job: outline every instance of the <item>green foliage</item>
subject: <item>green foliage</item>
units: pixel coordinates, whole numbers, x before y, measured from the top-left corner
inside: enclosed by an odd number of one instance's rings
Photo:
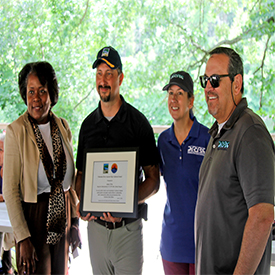
[[[99,49],[110,44],[118,50],[122,58],[125,77],[120,90],[126,100],[142,111],[153,125],[170,125],[172,121],[167,109],[167,97],[162,88],[168,81],[171,73],[178,70],[187,70],[194,79],[195,101],[194,113],[199,121],[208,126],[215,120],[208,114],[203,91],[199,84],[198,76],[204,73],[205,63],[208,57],[208,52],[215,47],[221,45],[232,47],[240,53],[244,62],[245,75],[244,79],[245,95],[248,99],[250,107],[264,118],[271,132],[275,132],[274,119],[275,111],[274,107],[275,77],[274,67],[275,57],[275,7],[274,0],[261,0],[257,1],[247,0],[196,0],[192,1],[164,0],[155,1],[151,0],[43,0],[39,1],[29,0],[0,0],[0,113],[2,122],[11,122],[27,109],[19,95],[17,84],[17,76],[22,67],[29,61],[46,60],[52,64],[56,72],[60,88],[60,98],[53,111],[68,120],[74,136],[73,143],[76,151],[79,128],[82,121],[98,104],[98,97],[95,88],[95,71],[91,68]]]

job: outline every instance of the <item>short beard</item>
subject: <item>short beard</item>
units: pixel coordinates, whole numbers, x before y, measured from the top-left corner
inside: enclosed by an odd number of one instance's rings
[[[108,96],[104,96],[104,97],[100,95],[101,100],[104,102],[109,102],[110,100],[111,95],[109,94]]]
[[[104,102],[109,102],[110,101],[111,93],[111,87],[110,86],[103,87],[105,88],[108,88],[110,91],[109,95],[105,96],[102,96],[100,93],[100,88],[104,88],[102,87],[104,86],[99,85],[101,86],[98,86],[98,90],[100,97],[100,99]]]

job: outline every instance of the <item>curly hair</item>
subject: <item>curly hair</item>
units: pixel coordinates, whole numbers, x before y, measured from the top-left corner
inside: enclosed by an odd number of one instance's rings
[[[21,96],[27,106],[27,97],[26,99],[27,86],[28,76],[31,74],[36,75],[43,86],[47,86],[51,101],[51,105],[52,107],[57,103],[58,99],[59,89],[55,72],[51,64],[45,61],[37,61],[39,62],[35,62],[27,63],[22,69],[19,73],[18,78],[19,91]]]

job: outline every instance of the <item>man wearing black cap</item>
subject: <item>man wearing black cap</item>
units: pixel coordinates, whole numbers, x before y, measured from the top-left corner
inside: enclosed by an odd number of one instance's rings
[[[171,127],[160,134],[158,141],[158,147],[161,158],[160,170],[166,186],[167,200],[164,212],[161,237],[160,248],[165,274],[195,274],[195,253],[194,230],[194,215],[197,197],[199,168],[203,159],[210,136],[208,133],[208,128],[198,122],[194,116],[192,111],[194,102],[193,87],[193,81],[189,74],[183,71],[179,71],[171,74],[169,83],[162,88],[168,93],[168,109],[173,121]]]
[[[142,232],[142,218],[146,219],[147,209],[145,200],[158,191],[159,185],[159,167],[158,169],[159,155],[156,146],[153,131],[148,121],[143,114],[127,103],[121,95],[119,90],[123,80],[122,63],[118,53],[113,47],[105,47],[99,51],[93,66],[96,70],[96,88],[100,97],[98,108],[93,111],[83,122],[80,130],[76,165],[77,171],[76,190],[80,199],[84,149],[89,148],[139,147],[139,166],[138,209],[138,219],[113,217],[110,213],[103,213],[102,217],[98,218],[88,215],[82,218],[89,221],[88,226],[88,236],[91,262],[94,274],[142,274],[143,255]],[[143,180],[142,172],[144,172],[145,179]]]

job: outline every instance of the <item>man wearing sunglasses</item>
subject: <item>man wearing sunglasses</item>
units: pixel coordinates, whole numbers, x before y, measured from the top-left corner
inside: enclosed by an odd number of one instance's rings
[[[233,49],[222,47],[210,51],[210,57],[207,63],[204,75],[200,77],[201,84],[204,90],[209,112],[216,120],[209,132],[211,136],[205,156],[201,166],[199,177],[199,188],[195,219],[196,259],[196,274],[270,274],[271,246],[270,230],[274,219],[274,204],[275,154],[274,143],[262,119],[247,107],[247,101],[242,96],[244,91],[243,86],[243,65],[240,57]]]

